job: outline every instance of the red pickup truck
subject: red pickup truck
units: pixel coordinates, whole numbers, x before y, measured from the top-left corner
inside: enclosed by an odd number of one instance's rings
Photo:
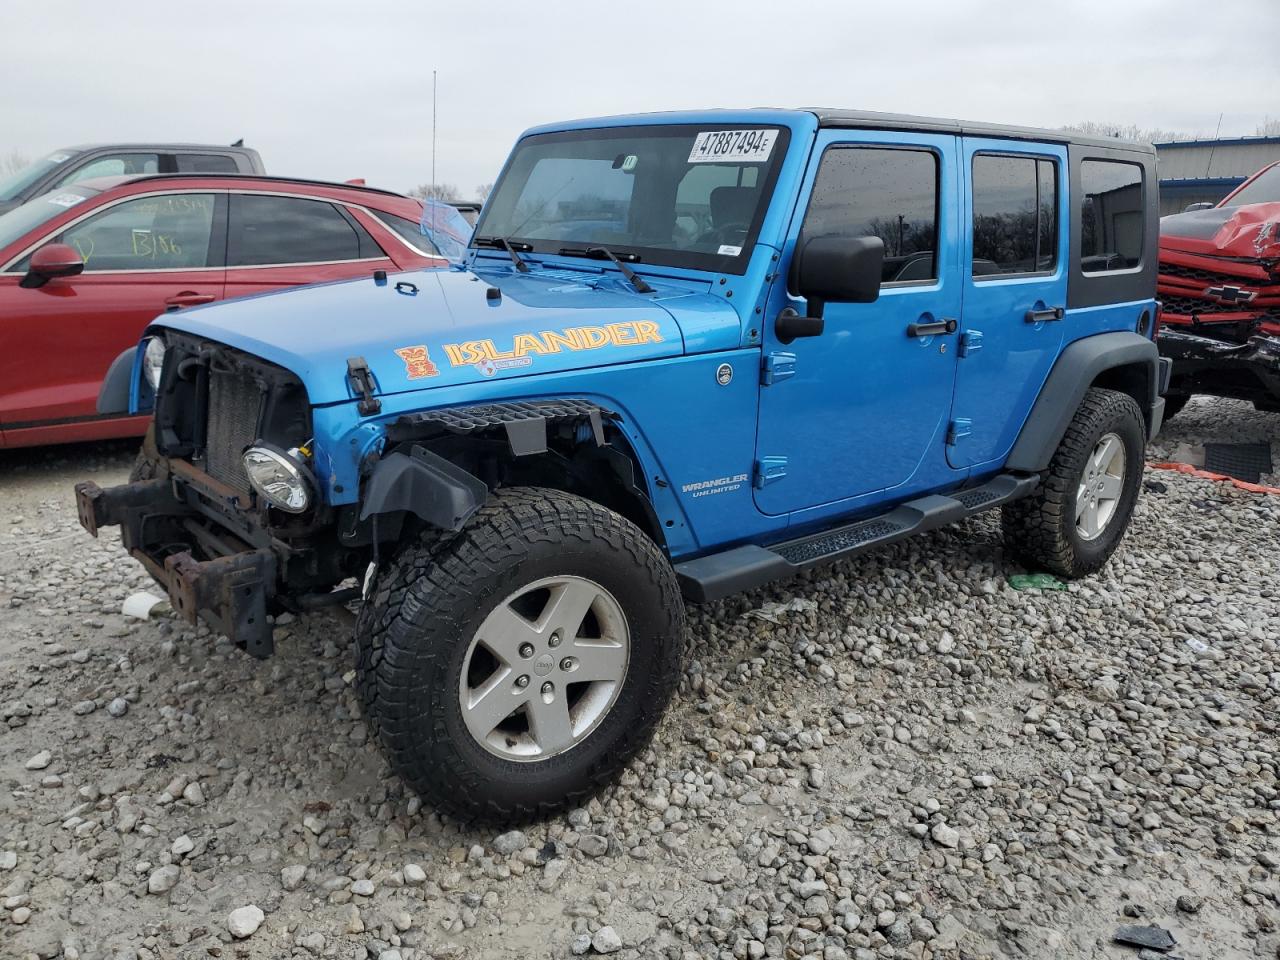
[[[1176,413],[1193,394],[1208,394],[1252,401],[1257,409],[1280,412],[1280,165],[1278,161],[1258,172],[1217,205],[1165,217],[1161,220],[1158,293],[1164,309],[1158,342],[1162,354],[1173,359],[1172,379],[1166,399],[1166,419]]]

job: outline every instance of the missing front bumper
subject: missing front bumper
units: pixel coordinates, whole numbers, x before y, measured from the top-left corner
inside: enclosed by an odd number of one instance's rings
[[[272,550],[264,548],[241,550],[206,560],[197,560],[189,550],[168,550],[149,537],[149,528],[157,522],[180,522],[197,518],[199,514],[174,496],[170,480],[150,480],[103,489],[91,481],[75,485],[78,516],[83,527],[95,537],[103,526],[120,525],[124,546],[166,591],[175,610],[193,625],[202,620],[256,657],[268,657],[273,651],[272,627],[267,615],[276,584],[277,560]]]

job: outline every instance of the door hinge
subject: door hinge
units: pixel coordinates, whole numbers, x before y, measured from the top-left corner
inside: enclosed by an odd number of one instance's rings
[[[777,480],[785,478],[788,459],[784,457],[772,456],[774,457],[764,457],[756,462],[754,473],[754,487],[760,489]]]
[[[763,356],[761,379],[761,385],[771,385],[794,376],[795,372],[796,355],[788,352],[775,352]]]
[[[374,396],[375,384],[372,372],[362,356],[347,358],[347,379],[354,393],[359,396],[358,411],[362,416],[368,416],[379,413],[381,409],[381,401]]]
[[[949,425],[947,435],[947,445],[956,445],[960,439],[970,436],[972,427],[972,420],[965,418],[958,418],[952,420]]]
[[[961,334],[959,345],[959,353],[961,357],[966,357],[976,352],[982,348],[983,344],[983,335],[981,331],[975,330],[968,330]]]

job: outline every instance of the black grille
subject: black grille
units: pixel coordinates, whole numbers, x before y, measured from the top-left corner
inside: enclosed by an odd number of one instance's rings
[[[209,373],[209,394],[205,470],[212,477],[238,490],[248,491],[249,485],[242,461],[243,450],[257,440],[263,399],[262,389],[251,377],[242,372],[229,372],[213,369]]]

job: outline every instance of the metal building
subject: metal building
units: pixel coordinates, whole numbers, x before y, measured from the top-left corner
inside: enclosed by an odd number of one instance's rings
[[[1160,216],[1181,212],[1190,204],[1200,202],[1217,203],[1248,177],[1263,167],[1280,159],[1280,137],[1243,137],[1177,141],[1154,144],[1157,152],[1160,183]]]

